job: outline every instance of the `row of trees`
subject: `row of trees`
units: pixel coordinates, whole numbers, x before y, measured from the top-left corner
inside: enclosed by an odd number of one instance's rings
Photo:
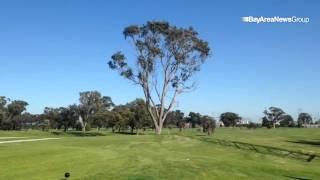
[[[293,117],[285,112],[280,108],[276,107],[270,107],[264,111],[264,115],[265,115],[262,119],[262,126],[268,127],[268,128],[272,127],[275,128],[276,126],[287,127],[305,127],[305,126],[313,123],[313,118],[312,117],[309,113],[301,112],[298,116],[297,121],[294,121]],[[320,122],[320,120],[315,122],[314,123],[315,124],[316,124]]]
[[[96,91],[88,91],[84,92],[80,92],[79,104],[74,104],[67,107],[63,107],[55,108],[46,107],[44,111],[43,116],[45,119],[49,120],[49,123],[44,123],[52,128],[59,129],[63,128],[66,132],[69,128],[73,128],[79,130],[85,131],[89,129],[91,124],[92,119],[96,114],[97,116],[109,111],[114,105],[110,97],[106,96],[102,96],[100,92]],[[103,114],[106,115],[108,114]]]
[[[102,96],[100,92],[95,91],[80,92],[79,104],[73,104],[66,107],[57,107],[59,108],[46,107],[43,113],[35,115],[25,112],[28,103],[20,100],[11,101],[5,97],[1,97],[0,118],[0,128],[6,130],[17,130],[31,128],[41,128],[42,130],[55,129],[66,131],[70,129],[84,131],[94,128],[100,129],[101,128],[111,128],[113,132],[123,132],[138,133],[140,129],[143,131],[148,128],[156,129],[151,116],[147,109],[146,102],[142,99],[136,99],[124,105],[115,105],[110,97],[106,96]],[[216,123],[213,118],[199,113],[191,112],[186,117],[183,112],[179,110],[172,111],[164,110],[168,114],[163,127],[173,128],[177,127],[181,130],[186,127],[202,127],[203,131],[212,134]],[[161,107],[151,107],[155,109]]]
[[[156,129],[151,116],[147,108],[146,102],[142,99],[136,99],[124,105],[115,105],[110,97],[106,96],[102,96],[100,92],[95,91],[80,92],[79,104],[73,104],[66,107],[62,107],[54,108],[46,107],[42,114],[35,115],[25,112],[28,103],[21,100],[11,100],[3,96],[0,97],[0,128],[4,130],[17,130],[25,128],[33,128],[37,127],[43,130],[54,129],[60,129],[64,131],[71,129],[85,131],[91,128],[111,128],[113,132],[124,132],[138,133],[140,129],[143,131],[148,128]],[[190,112],[187,116],[180,110],[170,111],[166,109],[163,111],[167,113],[166,121],[164,121],[163,127],[170,128],[179,128],[181,132],[183,128],[190,128],[201,127],[204,132],[212,133],[217,124],[214,118],[209,116],[194,112]],[[262,125],[269,128],[278,126],[285,127],[302,127],[313,122],[311,115],[307,113],[300,113],[296,122],[290,115],[286,113],[280,108],[274,107],[270,107],[264,111],[264,116],[262,119]],[[227,127],[234,127],[240,125],[242,119],[237,113],[231,112],[225,112],[220,115],[220,121]],[[245,125],[249,127],[260,127],[257,124],[252,123]],[[156,109],[161,107],[156,106],[151,108]]]
[[[261,125],[251,122],[247,124],[245,124],[241,123],[242,117],[241,118],[238,114],[231,112],[226,112],[221,114],[220,117],[220,121],[223,122],[224,126],[229,127],[242,126],[244,125],[250,127],[259,127],[259,126],[271,128],[275,128],[276,126],[285,127],[304,127],[307,125],[313,124],[313,120],[312,116],[308,113],[303,112],[298,115],[297,121],[294,120],[292,116],[284,112],[281,108],[275,107],[270,107],[263,112],[264,116],[262,119],[262,121]],[[316,124],[320,122],[320,120],[314,122],[314,124]]]
[[[24,118],[22,117],[32,116],[28,113],[21,114],[25,111],[28,104],[27,102],[20,100],[14,100],[12,101],[4,96],[0,96],[0,125],[1,129],[10,130],[14,130],[21,129],[22,123],[20,123]]]
[[[139,133],[140,130],[142,134],[147,128],[153,128],[156,132],[156,128],[153,123],[151,116],[148,112],[146,102],[142,99],[138,98],[123,105],[114,105],[110,97],[107,102],[108,108],[96,109],[87,114],[85,119],[82,114],[78,114],[79,108],[84,104],[76,105],[72,105],[66,108],[61,107],[56,109],[52,108],[46,108],[43,116],[50,120],[51,128],[64,129],[65,132],[70,128],[78,130],[85,124],[85,129],[96,128],[99,130],[101,128],[111,128],[113,132],[122,132]],[[164,124],[164,127],[171,128],[179,128],[181,130],[187,126],[187,124],[192,124],[193,127],[202,127],[203,131],[211,135],[214,130],[216,122],[212,117],[193,112],[189,113],[189,116],[185,117],[183,112],[179,110],[170,111]],[[94,94],[99,92],[90,92]],[[160,107],[151,107],[155,109]],[[80,93],[80,100],[82,93]],[[82,123],[80,119],[82,119]]]

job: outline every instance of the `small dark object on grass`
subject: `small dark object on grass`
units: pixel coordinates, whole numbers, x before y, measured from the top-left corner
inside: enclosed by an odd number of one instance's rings
[[[67,171],[64,175],[66,179],[70,177],[70,173],[68,172]]]
[[[310,162],[317,156],[313,154],[312,156],[311,154],[307,160],[307,162]]]

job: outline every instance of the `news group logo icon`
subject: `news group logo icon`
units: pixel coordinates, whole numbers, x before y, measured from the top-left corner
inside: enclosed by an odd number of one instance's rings
[[[298,17],[294,16],[288,17],[278,17],[280,16],[269,17],[259,16],[261,17],[247,16],[243,16],[245,17],[241,17],[241,21],[247,23],[257,23],[255,24],[264,23],[309,23],[310,21],[311,20],[307,17]]]
[[[243,23],[244,22],[249,22],[249,16],[245,17],[241,17]]]

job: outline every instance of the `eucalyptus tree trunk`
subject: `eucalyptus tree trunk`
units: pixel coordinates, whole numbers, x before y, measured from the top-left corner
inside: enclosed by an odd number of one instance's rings
[[[84,122],[84,121],[81,115],[79,115],[79,121],[81,125],[82,131],[83,132],[87,131],[86,130],[86,128],[87,122]]]

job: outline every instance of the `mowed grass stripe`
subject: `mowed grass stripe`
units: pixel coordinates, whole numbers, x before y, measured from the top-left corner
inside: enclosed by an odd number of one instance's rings
[[[53,140],[62,139],[60,138],[41,138],[39,139],[30,139],[16,140],[4,141],[0,141],[0,144],[13,143],[27,142],[40,141],[49,140]]]

